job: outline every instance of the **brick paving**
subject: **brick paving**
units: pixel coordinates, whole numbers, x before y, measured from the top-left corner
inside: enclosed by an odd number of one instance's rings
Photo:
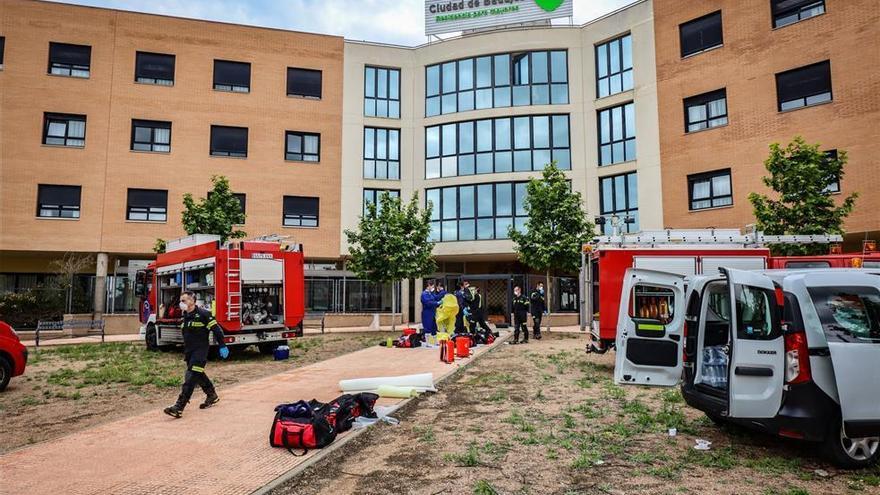
[[[100,494],[249,494],[304,462],[318,451],[313,451],[302,457],[293,456],[283,449],[274,449],[268,446],[268,434],[275,404],[302,399],[330,400],[340,394],[337,388],[340,379],[432,372],[436,382],[473,358],[458,360],[452,366],[440,362],[438,349],[392,349],[376,346],[353,353],[218,391],[222,400],[217,406],[206,410],[198,410],[203,395],[197,390],[182,419],[173,419],[156,410],[13,451],[0,457],[0,494],[62,494],[73,495]],[[381,398],[379,405],[392,405],[401,401]],[[485,353],[490,347],[475,348],[475,357]]]

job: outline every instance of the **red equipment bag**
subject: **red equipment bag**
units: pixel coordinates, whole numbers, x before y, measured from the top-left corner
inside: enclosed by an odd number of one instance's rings
[[[470,353],[471,338],[457,338],[455,341],[455,352],[456,356],[460,358],[464,358],[469,357]]]
[[[276,414],[270,431],[269,440],[270,446],[275,447],[287,448],[290,453],[296,455],[305,455],[309,449],[322,448],[334,441],[337,435],[337,431],[324,414],[312,408],[310,404],[303,401],[291,404],[282,404],[276,407]],[[304,451],[300,454],[296,454],[293,449],[300,449]]]
[[[309,403],[318,413],[326,418],[330,425],[334,427],[337,432],[342,433],[349,430],[356,418],[362,416],[375,419],[376,415],[374,408],[375,404],[379,397],[377,394],[364,392],[356,394],[343,394],[330,402],[325,404],[313,400]]]
[[[455,345],[452,340],[440,341],[440,360],[448,364],[454,363],[455,353]]]
[[[404,336],[408,336],[413,334],[417,334],[418,332],[418,330],[413,328],[404,328],[403,330],[403,334]]]

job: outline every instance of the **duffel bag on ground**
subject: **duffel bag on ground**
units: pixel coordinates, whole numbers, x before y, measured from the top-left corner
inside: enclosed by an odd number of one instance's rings
[[[375,404],[379,397],[377,394],[365,392],[354,394],[344,394],[326,404],[322,404],[315,401],[310,402],[313,408],[318,407],[318,413],[326,417],[330,424],[334,426],[337,432],[341,433],[349,430],[357,417],[362,416],[369,418],[375,418],[376,416],[374,409]]]
[[[337,435],[337,430],[324,414],[319,411],[315,411],[309,403],[304,401],[280,405],[275,408],[276,414],[270,431],[269,442],[272,447],[287,448],[293,455],[304,455],[309,449],[322,448],[334,441]],[[304,451],[300,454],[296,454],[293,449],[300,449]]]

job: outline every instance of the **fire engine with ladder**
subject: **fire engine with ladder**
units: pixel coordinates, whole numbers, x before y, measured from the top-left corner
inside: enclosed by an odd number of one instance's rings
[[[686,275],[709,274],[716,273],[720,267],[748,270],[771,268],[805,267],[804,263],[811,263],[818,267],[865,267],[880,266],[880,257],[874,241],[865,241],[862,253],[844,255],[839,252],[840,235],[768,235],[757,231],[743,232],[737,229],[706,229],[702,230],[670,230],[648,231],[631,234],[615,234],[597,237],[590,243],[583,246],[582,254],[581,283],[583,297],[581,303],[581,330],[589,328],[592,338],[587,350],[591,352],[603,353],[614,346],[623,279],[627,268],[640,268]],[[662,317],[664,312],[670,310],[669,294],[646,292],[633,295],[634,312],[648,318]],[[768,244],[806,244],[810,243],[832,244],[832,254],[808,257],[771,257]]]
[[[244,241],[232,241],[221,245],[219,236],[198,234],[166,242],[166,252],[158,255],[156,261],[137,273],[136,292],[140,298],[141,333],[149,350],[168,350],[183,342],[180,326],[182,314],[178,304],[183,291],[193,291],[199,306],[211,310],[224,331],[226,345],[242,347],[256,344],[262,353],[269,353],[290,338],[302,336],[304,312],[304,265],[302,245],[284,243],[284,237],[272,235]]]

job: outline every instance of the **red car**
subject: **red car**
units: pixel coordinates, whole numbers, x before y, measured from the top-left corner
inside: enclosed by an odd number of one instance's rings
[[[17,334],[10,325],[0,320],[0,391],[4,390],[12,377],[21,375],[24,373],[28,356],[27,348],[22,344]]]

